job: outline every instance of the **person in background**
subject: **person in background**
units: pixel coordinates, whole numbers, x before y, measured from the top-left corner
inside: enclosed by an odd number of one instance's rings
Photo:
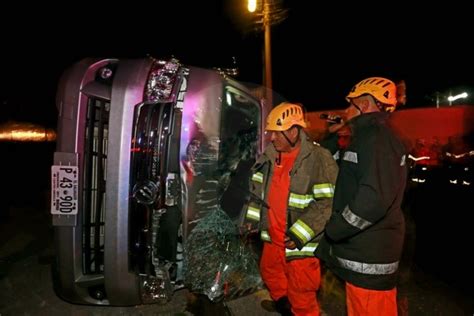
[[[396,82],[396,98],[397,100],[396,107],[405,106],[407,101],[406,90],[406,84],[404,80],[400,80]],[[395,110],[395,108],[392,109]]]
[[[346,121],[351,130],[351,140],[340,159],[339,170],[335,191],[332,216],[326,226],[324,236],[315,252],[316,256],[323,260],[332,271],[346,282],[346,299],[348,315],[397,315],[396,287],[398,268],[403,246],[405,226],[401,205],[406,182],[406,148],[392,130],[388,122],[389,115],[388,111],[393,110],[397,104],[395,84],[390,80],[379,77],[372,77],[363,80],[355,85],[346,97],[349,105],[345,112]]]
[[[320,283],[320,261],[313,255],[325,225],[331,214],[333,193],[338,168],[329,151],[310,141],[303,129],[307,126],[304,117],[304,111],[300,105],[291,103],[282,103],[273,109],[267,117],[266,131],[271,133],[271,142],[252,168],[251,188],[252,196],[246,208],[244,226],[247,230],[258,229],[264,244],[260,267],[262,278],[268,288],[277,311],[284,315],[319,315],[320,311],[316,296]]]

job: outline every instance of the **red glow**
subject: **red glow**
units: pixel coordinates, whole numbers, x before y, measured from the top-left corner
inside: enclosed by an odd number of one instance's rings
[[[391,124],[409,148],[411,149],[415,146],[417,139],[424,139],[428,142],[437,142],[441,146],[447,144],[449,137],[460,137],[474,132],[474,106],[450,106],[452,107],[434,108],[427,108],[407,109],[399,110],[393,113],[391,119]],[[307,113],[307,120],[311,123],[307,131],[310,136],[318,141],[327,134],[327,122],[318,117],[322,113],[340,114],[344,111],[321,111]]]

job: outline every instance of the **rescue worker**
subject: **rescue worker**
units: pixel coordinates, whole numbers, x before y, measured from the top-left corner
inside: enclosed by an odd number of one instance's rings
[[[283,103],[273,109],[267,117],[266,131],[271,133],[271,142],[252,168],[251,189],[253,198],[246,207],[244,227],[258,227],[264,244],[260,267],[262,278],[268,288],[277,310],[284,315],[319,315],[320,311],[316,296],[320,283],[320,267],[319,260],[313,256],[325,225],[331,214],[333,193],[338,168],[329,151],[312,142],[303,130],[306,126],[303,109],[299,104]]]
[[[346,98],[350,106],[345,110],[346,120],[351,129],[351,141],[341,157],[340,168],[336,184],[332,216],[326,226],[325,233],[316,252],[317,257],[321,258],[333,272],[346,282],[346,299],[348,315],[397,315],[396,286],[399,262],[403,247],[405,224],[401,207],[406,181],[406,149],[387,123],[389,115],[386,110],[392,111],[397,102],[395,84],[390,80],[379,77],[371,77],[363,80],[355,85]]]

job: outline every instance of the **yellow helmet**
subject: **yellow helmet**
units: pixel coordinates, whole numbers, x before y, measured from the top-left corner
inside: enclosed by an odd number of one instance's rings
[[[366,94],[373,96],[376,100],[385,105],[386,105],[385,110],[391,109],[393,111],[397,103],[397,92],[396,85],[390,80],[385,78],[379,77],[371,77],[361,81],[354,86],[346,97],[346,101],[350,101],[350,99],[359,97],[360,96]]]
[[[306,128],[307,125],[304,119],[304,114],[301,105],[284,102],[273,108],[267,117],[267,121],[265,129],[268,131],[285,131],[296,125]]]

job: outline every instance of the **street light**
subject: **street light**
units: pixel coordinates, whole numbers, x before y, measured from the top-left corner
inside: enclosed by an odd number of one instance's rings
[[[271,53],[271,26],[282,22],[286,17],[287,10],[282,9],[281,5],[282,1],[280,0],[248,0],[248,11],[252,13],[256,12],[258,7],[261,10],[256,14],[260,18],[255,22],[260,25],[264,32],[264,65],[265,69],[264,80],[264,85],[266,89],[265,96],[268,103],[272,105],[272,76]]]
[[[255,0],[249,0],[248,3],[248,11],[252,13],[255,12],[257,5],[257,1]]]
[[[452,105],[452,102],[458,99],[463,98],[467,98],[468,96],[469,95],[465,92],[458,94],[454,96],[451,96],[451,95],[447,98],[449,102],[449,105]]]
[[[450,107],[454,101],[464,98],[465,99],[469,97],[469,95],[467,92],[463,92],[453,96],[451,90],[449,90],[446,94],[441,92],[437,91],[432,95],[434,95],[434,99],[436,102],[436,108],[440,108],[440,101],[443,100],[447,100]]]

